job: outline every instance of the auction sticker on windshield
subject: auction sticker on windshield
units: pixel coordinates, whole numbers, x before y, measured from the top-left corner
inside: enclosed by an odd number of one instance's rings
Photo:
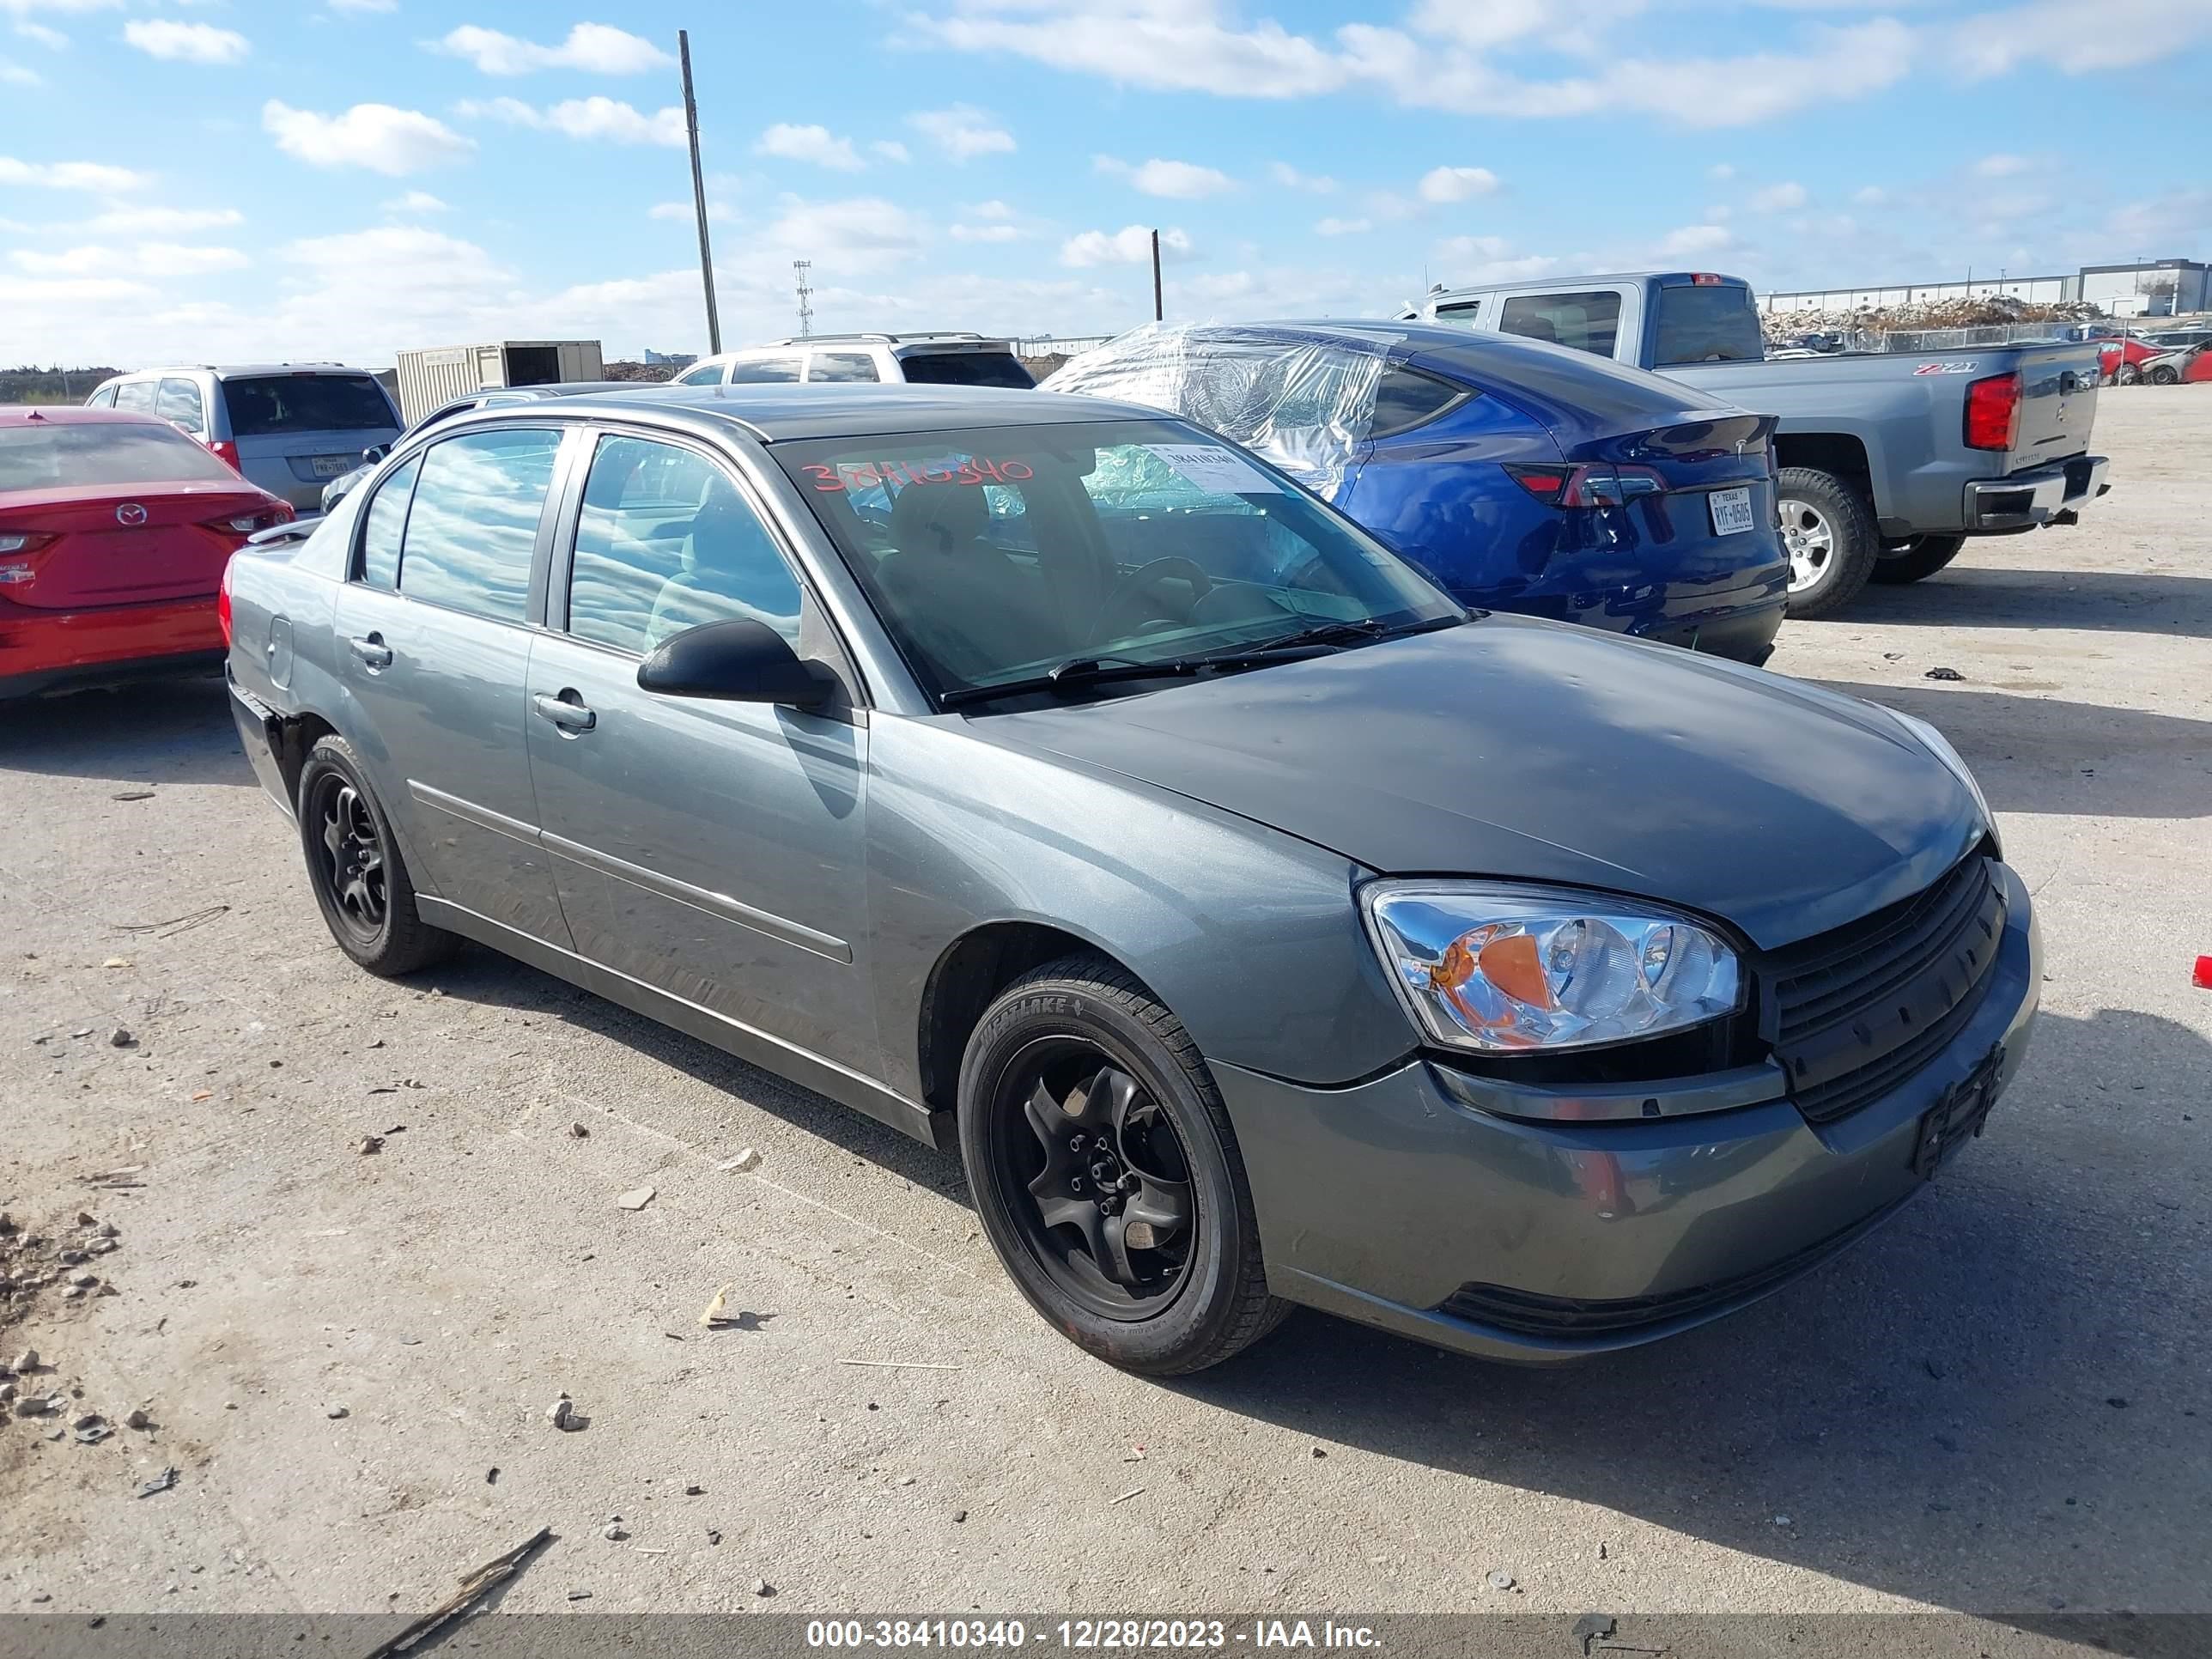
[[[1279,485],[1234,452],[1218,446],[1152,444],[1145,447],[1188,482],[1203,489],[1223,494],[1280,493]]]
[[[1748,532],[1753,526],[1750,489],[1746,487],[1710,492],[1708,498],[1714,533],[1721,535]]]

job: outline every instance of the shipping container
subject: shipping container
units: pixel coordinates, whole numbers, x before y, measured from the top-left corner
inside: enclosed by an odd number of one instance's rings
[[[398,397],[403,418],[410,425],[450,400],[486,389],[602,380],[604,370],[599,341],[514,341],[477,345],[400,351],[397,362]]]

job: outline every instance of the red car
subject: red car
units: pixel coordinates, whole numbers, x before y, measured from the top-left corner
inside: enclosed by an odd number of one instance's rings
[[[2100,343],[2100,375],[2107,380],[2121,384],[2133,384],[2142,378],[2142,368],[2150,359],[2159,356],[2168,348],[2149,344],[2137,336],[2127,334],[2102,340]]]
[[[0,407],[0,698],[220,663],[225,647],[217,599],[228,559],[251,534],[293,519],[290,505],[252,483],[169,422],[150,415],[75,407]]]

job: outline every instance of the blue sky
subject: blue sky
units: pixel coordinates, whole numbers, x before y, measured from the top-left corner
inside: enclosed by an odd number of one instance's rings
[[[812,259],[817,329],[960,327],[1014,333],[1110,331],[1149,315],[1146,230],[1163,231],[1170,315],[1380,314],[1433,281],[1652,265],[1730,270],[1767,289],[2057,270],[2140,257],[2212,256],[2203,94],[2212,76],[2212,0],[1997,1],[1370,0],[1356,6],[1251,0],[925,0],[559,6],[503,0],[0,0],[0,360],[83,362],[323,356],[380,364],[402,347],[557,334],[602,337],[611,356],[704,348],[673,45],[690,27],[726,344],[794,331],[792,259]]]

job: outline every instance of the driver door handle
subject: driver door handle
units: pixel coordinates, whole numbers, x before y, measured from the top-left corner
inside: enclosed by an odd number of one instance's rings
[[[360,661],[373,670],[389,666],[395,658],[392,649],[384,643],[380,634],[373,632],[364,637],[352,637],[348,640],[349,647]]]
[[[534,694],[532,701],[536,714],[566,731],[579,732],[593,730],[596,723],[596,712],[582,703],[572,690],[561,696],[543,693]]]

